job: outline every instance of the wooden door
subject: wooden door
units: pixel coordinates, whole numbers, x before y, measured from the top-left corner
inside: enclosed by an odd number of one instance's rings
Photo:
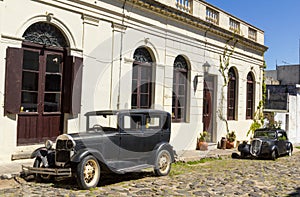
[[[213,78],[207,78],[204,80],[203,103],[203,131],[207,131],[209,134],[210,140],[209,140],[210,142],[213,138],[212,115],[213,105]]]
[[[54,51],[43,49],[45,48],[39,49],[24,49],[23,56],[22,76],[21,93],[21,103],[20,112],[18,117],[17,140],[18,145],[44,142],[47,139],[55,139],[58,135],[62,133],[63,118],[62,107],[62,94],[63,72],[63,63],[64,57],[62,51]]]

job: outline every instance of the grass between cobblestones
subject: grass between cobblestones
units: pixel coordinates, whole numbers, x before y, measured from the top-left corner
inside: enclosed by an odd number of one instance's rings
[[[183,174],[185,173],[194,171],[199,165],[210,162],[218,160],[222,160],[222,158],[205,158],[198,160],[194,161],[182,162],[177,162],[173,164],[172,165],[172,169],[169,175],[169,176],[173,177],[172,176]]]

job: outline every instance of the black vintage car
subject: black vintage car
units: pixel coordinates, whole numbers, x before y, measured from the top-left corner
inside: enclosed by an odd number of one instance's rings
[[[121,174],[128,172],[135,172],[147,168],[153,168],[156,175],[161,176],[167,175],[170,171],[172,162],[174,162],[174,152],[172,147],[169,143],[171,131],[171,118],[169,113],[157,110],[118,110],[116,111],[95,111],[85,114],[87,119],[86,126],[87,124],[86,132],[70,134],[63,134],[57,137],[55,147],[51,141],[47,140],[45,146],[36,150],[32,154],[32,158],[35,158],[33,167],[29,167],[23,166],[23,171],[27,174],[34,174],[37,181],[48,180],[56,176],[75,176],[81,189],[86,189],[96,187],[99,181],[100,173],[105,172],[111,172]]]
[[[247,156],[263,158],[269,158],[274,160],[280,156],[284,155],[288,155],[290,156],[292,155],[293,147],[292,143],[289,141],[287,135],[285,131],[281,129],[276,129],[262,128],[264,129],[259,129],[255,130],[253,138],[250,144],[243,143],[238,146],[238,149],[241,153],[241,157],[247,157]]]

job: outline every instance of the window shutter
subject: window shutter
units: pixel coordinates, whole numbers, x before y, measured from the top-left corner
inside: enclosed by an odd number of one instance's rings
[[[66,61],[64,73],[64,79],[65,77],[64,84],[64,113],[69,113],[74,115],[80,113],[81,105],[82,80],[83,64],[83,58],[71,56],[67,56]]]
[[[21,101],[21,97],[22,75],[23,53],[23,49],[19,48],[14,48],[8,47],[6,53],[6,67],[5,84],[5,88],[4,109],[4,113],[5,115],[10,114],[16,114],[20,112]]]

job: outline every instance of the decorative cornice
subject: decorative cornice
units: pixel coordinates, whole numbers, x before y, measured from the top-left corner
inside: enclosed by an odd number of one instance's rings
[[[121,24],[113,23],[112,24],[113,31],[124,33],[126,31],[127,27]]]
[[[269,48],[265,46],[249,39],[237,34],[235,34],[231,31],[225,29],[194,16],[189,13],[182,12],[182,11],[167,5],[160,3],[156,1],[148,0],[127,0],[127,3],[131,3],[144,9],[146,9],[156,13],[158,13],[167,17],[173,18],[175,20],[183,22],[194,27],[195,28],[200,29],[204,31],[210,32],[226,40],[231,39],[233,35],[238,41],[239,39],[239,44],[243,45],[250,48],[260,52],[263,54],[263,53]]]
[[[99,24],[100,19],[89,15],[84,14],[82,15],[83,23],[84,23],[96,26],[100,25]]]

